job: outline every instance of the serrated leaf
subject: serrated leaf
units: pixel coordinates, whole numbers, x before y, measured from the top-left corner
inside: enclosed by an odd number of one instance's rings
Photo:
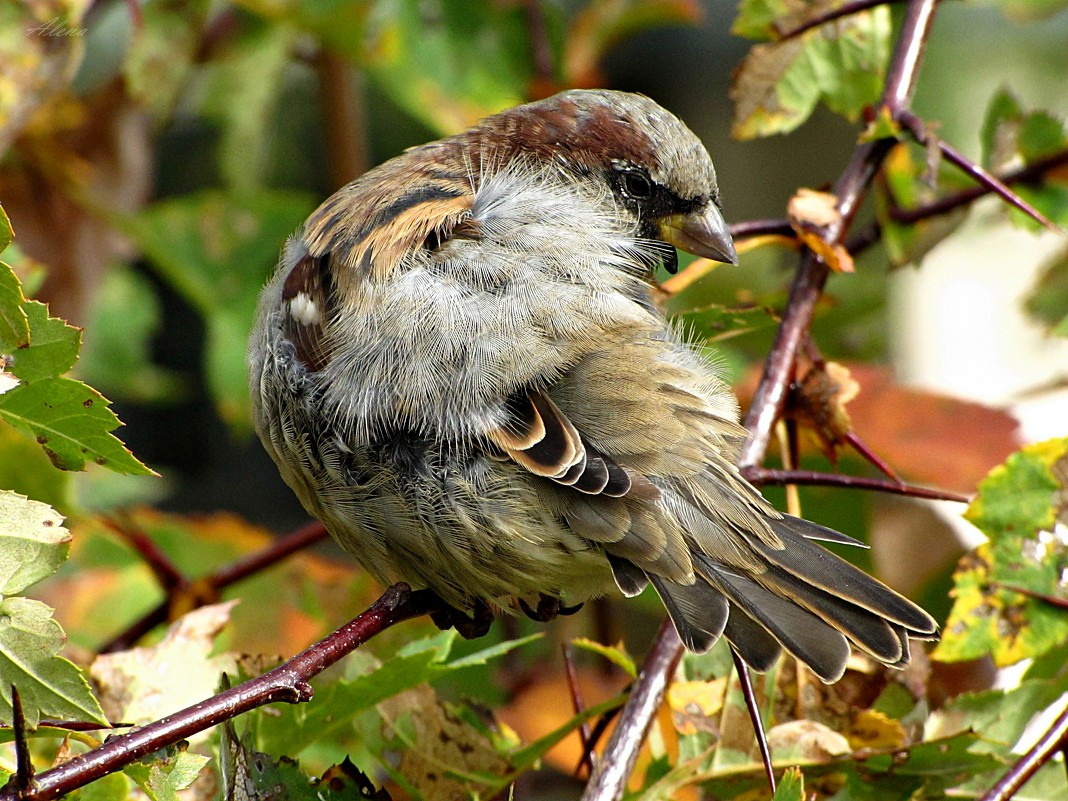
[[[71,536],[63,526],[63,517],[47,505],[6,490],[0,490],[0,596],[16,594],[55,572],[67,558]]]
[[[2,253],[13,240],[14,235],[12,227],[4,209],[0,205],[0,253]]]
[[[22,384],[0,395],[0,420],[34,435],[57,467],[66,470],[83,470],[88,460],[119,473],[138,475],[152,475],[152,471],[135,458],[111,432],[121,424],[104,397],[81,382],[67,378],[47,378],[35,382]]]
[[[1068,570],[1068,528],[1063,521],[1066,515],[1065,489],[1068,485],[1068,438],[1032,445],[1012,455],[1002,466],[995,468],[981,484],[979,494],[964,515],[990,539],[963,558],[954,576],[953,607],[934,657],[948,662],[990,654],[1000,667],[1042,654],[1068,640],[1068,620],[1061,605],[1068,603],[1062,580]]]
[[[29,324],[23,307],[26,301],[19,281],[11,267],[0,260],[0,342],[12,343],[9,347],[12,352],[29,344]],[[9,353],[1,355],[13,355]]]
[[[187,788],[195,781],[202,767],[209,761],[210,757],[188,752],[183,745],[178,747],[170,747],[124,767],[123,772],[137,783],[151,801],[179,801],[178,792]]]
[[[450,663],[446,661],[457,635],[453,629],[408,643],[389,661],[369,673],[335,682],[317,690],[311,702],[277,710],[278,714],[260,718],[258,747],[270,753],[298,753],[316,739],[327,737],[337,729],[350,726],[350,719],[355,715],[403,692],[466,668],[483,664],[537,638],[537,636],[501,643]]]
[[[51,616],[51,609],[39,601],[18,597],[0,599],[0,721],[10,725],[12,720],[11,686],[18,686],[25,720],[31,727],[35,727],[42,717],[88,721],[101,724],[106,723],[103,711],[90,691],[88,683],[82,672],[69,661],[57,656],[66,638],[62,629]]]
[[[0,331],[0,351],[10,352],[14,356],[8,370],[24,381],[32,381],[59,376],[71,369],[77,360],[81,339],[81,331],[60,319],[49,316],[47,306],[37,301],[27,301],[22,305],[29,327],[28,346],[21,347],[16,343],[6,339]]]
[[[821,99],[834,111],[851,120],[857,119],[863,109],[877,101],[881,91],[889,56],[890,16],[887,7],[876,8],[853,14],[831,25],[819,26],[794,37],[752,47],[734,75],[730,93],[735,105],[733,135],[742,140],[794,130],[806,120]],[[796,22],[803,22],[826,11],[829,4],[819,3],[806,7],[805,16]]]

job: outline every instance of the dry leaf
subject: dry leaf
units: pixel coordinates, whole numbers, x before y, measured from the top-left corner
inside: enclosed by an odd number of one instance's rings
[[[861,387],[852,377],[848,368],[838,362],[826,362],[811,367],[800,382],[791,390],[785,414],[806,428],[830,461],[836,462],[838,449],[846,444],[848,436],[852,430],[852,423],[845,406],[857,397]]]
[[[97,687],[99,700],[109,720],[132,724],[142,724],[164,717],[217,693],[220,676],[224,671],[234,671],[235,657],[229,654],[211,656],[216,637],[229,621],[235,601],[200,608],[184,616],[169,627],[162,641],[158,645],[102,655],[96,658],[88,670]]]
[[[856,270],[851,256],[843,245],[830,242],[826,234],[828,228],[840,226],[841,218],[837,207],[838,199],[832,194],[801,188],[790,200],[787,207],[788,220],[798,236],[829,269],[842,273],[850,273]]]

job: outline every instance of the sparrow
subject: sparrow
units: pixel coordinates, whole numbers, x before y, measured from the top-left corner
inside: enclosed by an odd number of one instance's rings
[[[429,589],[477,630],[477,620],[500,610],[547,618],[611,591],[634,597],[652,584],[687,649],[703,653],[723,635],[752,669],[767,671],[785,649],[827,682],[841,678],[853,647],[892,667],[909,662],[909,638],[933,639],[937,624],[924,610],[820,545],[820,541],[860,545],[848,536],[775,510],[740,474],[735,461],[745,437],[735,397],[714,366],[660,313],[650,283],[653,268],[677,266],[676,248],[721,262],[738,263],[723,215],[713,162],[699,139],[676,117],[645,96],[607,90],[574,90],[494,114],[465,132],[414,148],[368,172],[328,198],[286,244],[276,272],[262,293],[248,353],[255,429],[284,478],[310,513],[379,581]]]

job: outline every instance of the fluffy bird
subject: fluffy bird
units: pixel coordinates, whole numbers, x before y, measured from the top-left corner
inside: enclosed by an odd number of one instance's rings
[[[785,648],[827,682],[842,676],[852,646],[891,666],[909,660],[909,638],[932,639],[937,625],[926,612],[816,542],[856,543],[855,539],[778,512],[740,475],[734,462],[744,437],[735,397],[715,369],[672,328],[653,302],[649,277],[654,265],[676,265],[676,248],[731,264],[738,259],[721,211],[714,166],[702,143],[680,120],[646,97],[614,91],[570,91],[491,116],[461,134],[409,150],[365,174],[326,200],[286,246],[276,274],[263,291],[250,347],[250,382],[256,428],[264,445],[307,510],[379,581],[429,588],[473,625],[496,608],[546,618],[613,590],[633,597],[652,583],[687,648],[701,653],[723,635],[752,668],[766,671]]]

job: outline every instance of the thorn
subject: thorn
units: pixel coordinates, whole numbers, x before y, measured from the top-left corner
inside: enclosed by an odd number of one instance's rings
[[[757,701],[748,666],[731,645],[730,649],[743,694],[754,730],[771,793],[775,794],[776,784],[770,751],[757,704]]]

